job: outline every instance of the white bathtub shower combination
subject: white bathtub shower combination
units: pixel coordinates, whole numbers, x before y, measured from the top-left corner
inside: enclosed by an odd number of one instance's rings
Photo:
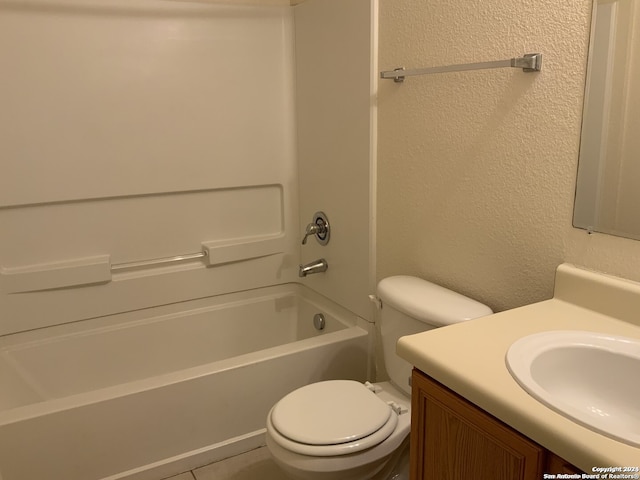
[[[300,285],[290,284],[198,300],[0,338],[0,463],[3,480],[82,480],[128,478],[155,478],[229,456],[262,444],[265,419],[269,409],[282,395],[306,383],[333,378],[366,379],[369,342],[365,322]],[[321,331],[314,329],[313,315],[323,313],[327,326]]]
[[[308,383],[332,378],[371,379],[371,339],[374,231],[371,224],[375,121],[375,0],[308,0],[291,7],[289,0],[237,2],[165,0],[0,0],[0,61],[3,66],[3,87],[0,91],[0,329],[0,480],[155,480],[262,445],[266,416],[271,406],[291,390]],[[332,241],[323,247],[312,239],[300,246],[305,227],[316,210],[324,210],[331,219]],[[297,264],[326,258],[329,271],[300,280]],[[324,313],[327,327],[319,332],[312,326],[315,313]]]

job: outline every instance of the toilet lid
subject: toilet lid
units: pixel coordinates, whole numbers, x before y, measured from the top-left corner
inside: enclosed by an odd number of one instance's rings
[[[336,445],[354,441],[371,435],[388,423],[393,412],[390,406],[359,382],[344,380],[334,380],[311,384],[300,388],[287,395],[274,406],[271,413],[271,421],[275,429],[282,435],[295,442],[310,445]]]

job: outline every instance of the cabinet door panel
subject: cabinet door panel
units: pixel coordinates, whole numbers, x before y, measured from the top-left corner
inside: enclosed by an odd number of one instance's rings
[[[544,449],[440,384],[414,369],[412,403],[412,467],[411,480],[467,480],[472,478],[478,480],[538,480],[541,475],[545,454]]]

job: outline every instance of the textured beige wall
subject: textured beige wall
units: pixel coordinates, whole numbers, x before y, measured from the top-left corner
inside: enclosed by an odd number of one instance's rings
[[[295,0],[292,1],[288,0],[172,0],[175,1],[184,1],[190,3],[205,3],[220,4],[241,5],[264,6],[284,6],[293,5],[300,2]]]
[[[243,5],[264,6],[286,6],[291,4],[289,0],[180,0],[178,1],[197,2],[209,3],[222,4]]]
[[[413,77],[400,84],[381,80],[379,94],[377,278],[402,273],[418,275],[477,298],[499,311],[552,297],[555,266],[564,261],[640,281],[640,242],[596,234],[590,235],[571,227],[591,6],[588,0],[570,2],[507,0],[502,1],[380,0],[380,69],[424,67],[467,62],[496,60],[533,52],[544,53],[543,72],[526,74],[516,68]]]

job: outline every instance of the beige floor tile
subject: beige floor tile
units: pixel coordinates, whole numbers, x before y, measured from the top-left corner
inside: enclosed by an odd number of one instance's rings
[[[191,472],[186,472],[179,475],[170,477],[165,479],[166,480],[194,480],[194,478]]]
[[[199,468],[193,471],[197,480],[285,480],[284,475],[271,458],[267,448],[263,447],[234,457]]]

